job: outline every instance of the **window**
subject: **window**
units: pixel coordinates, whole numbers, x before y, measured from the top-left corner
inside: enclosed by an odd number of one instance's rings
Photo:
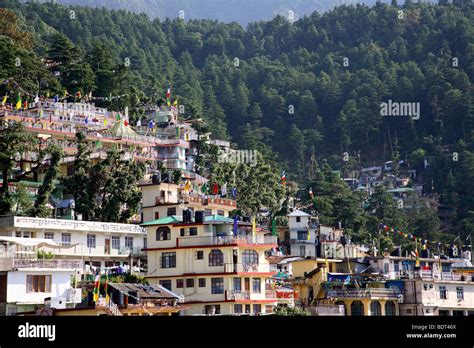
[[[217,210],[217,215],[221,216],[225,216],[224,211],[222,210]]]
[[[118,236],[113,236],[111,237],[112,245],[112,249],[118,249],[116,250],[120,249],[120,237]]]
[[[251,313],[251,308],[250,304],[246,304],[245,307],[245,313]]]
[[[296,222],[299,223],[301,222],[301,217],[296,217]]]
[[[51,275],[27,275],[27,292],[29,293],[34,292],[43,293],[47,293],[51,292]]]
[[[303,246],[300,246],[300,256],[305,256],[306,252],[306,248],[303,244]]]
[[[154,218],[155,220],[159,219],[159,214],[160,216],[159,212],[154,212]]]
[[[95,248],[96,246],[96,237],[97,236],[93,235],[88,234],[87,237],[87,247],[90,248]]]
[[[206,287],[206,278],[199,278],[198,281],[198,286],[201,287]]]
[[[239,314],[243,313],[243,309],[242,304],[234,304],[234,314]]]
[[[194,279],[190,278],[192,279],[186,279],[186,288],[194,288]]]
[[[172,291],[172,287],[171,280],[160,280],[159,283],[160,285],[169,290]]]
[[[125,247],[126,247],[130,249],[134,248],[133,247],[133,237],[129,237],[127,235],[125,238]]]
[[[254,250],[245,250],[242,254],[242,261],[243,265],[258,265],[259,261],[258,253]]]
[[[364,306],[362,302],[360,301],[353,301],[351,305],[351,315],[354,316],[363,316],[364,314]]]
[[[253,307],[254,314],[261,313],[261,305],[259,304],[254,304]]]
[[[204,216],[211,216],[212,214],[212,210],[210,209],[204,209]]]
[[[205,253],[201,250],[202,251],[195,251],[195,259],[198,260],[202,260],[203,258],[203,253]]]
[[[144,237],[143,242],[144,247],[146,250],[147,246],[147,237]]]
[[[167,216],[177,215],[176,214],[176,207],[171,207],[173,208],[168,208],[167,211]]]
[[[221,251],[217,249],[213,249],[209,254],[209,266],[223,266],[223,261],[224,257],[222,252]]]
[[[380,302],[376,301],[372,301],[370,305],[371,316],[380,316],[381,314],[381,306]]]
[[[241,278],[239,277],[234,277],[233,280],[233,288],[235,292],[241,292]]]
[[[394,272],[399,272],[399,263],[398,262],[394,262]]]
[[[159,227],[156,231],[156,240],[158,241],[171,240],[171,236],[170,229],[167,227]]]
[[[440,299],[447,299],[447,291],[445,286],[440,286],[439,289],[440,295]]]
[[[61,239],[62,245],[70,245],[71,243],[71,234],[69,233],[62,233]]]
[[[211,278],[211,294],[223,294],[224,292],[224,278]]]
[[[161,257],[160,260],[160,267],[163,268],[175,268],[176,266],[176,252],[164,252]]]
[[[395,316],[396,314],[396,306],[394,302],[393,301],[389,301],[385,303],[385,315],[388,316]]]
[[[457,299],[460,300],[464,300],[464,294],[463,287],[456,287]]]
[[[205,305],[204,308],[204,314],[210,315],[219,314],[221,313],[220,306],[221,305]]]
[[[307,236],[308,232],[306,231],[297,231],[297,239],[300,240],[307,240]]]
[[[16,232],[15,235],[15,237],[20,238],[22,237],[22,233],[20,232]]]
[[[256,293],[260,293],[261,291],[261,279],[259,278],[254,278],[253,281],[253,292]]]
[[[51,233],[47,232],[44,234],[44,238],[47,239],[54,240],[54,233]]]
[[[197,227],[191,227],[189,230],[189,236],[196,236],[197,234]]]
[[[183,288],[184,286],[184,280],[182,279],[177,279],[176,282],[176,287],[179,288]]]
[[[389,264],[388,263],[384,263],[384,273],[389,273]]]
[[[180,228],[180,236],[183,237],[185,236],[185,228]]]

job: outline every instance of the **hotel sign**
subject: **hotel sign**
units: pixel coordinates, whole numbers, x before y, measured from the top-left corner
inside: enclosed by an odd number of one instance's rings
[[[127,233],[142,234],[146,234],[146,229],[140,226],[131,224],[110,223],[102,222],[71,220],[51,219],[28,217],[20,217],[14,216],[14,227],[37,229],[45,229],[68,230],[76,231],[97,232]]]

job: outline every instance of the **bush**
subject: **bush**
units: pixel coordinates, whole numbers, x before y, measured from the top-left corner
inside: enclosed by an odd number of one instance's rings
[[[310,316],[310,313],[306,310],[302,308],[296,307],[277,307],[274,311],[274,315],[279,316]]]

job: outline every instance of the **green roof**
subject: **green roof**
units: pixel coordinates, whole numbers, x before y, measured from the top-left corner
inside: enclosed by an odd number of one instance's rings
[[[231,218],[226,217],[219,215],[209,215],[211,216],[206,216],[204,220],[206,221],[204,222],[224,222],[233,223],[234,220]]]
[[[143,226],[162,225],[166,225],[170,224],[179,223],[182,221],[182,217],[180,216],[179,216],[174,215],[170,216],[154,220],[146,222],[140,225]]]
[[[166,225],[180,223],[182,222],[182,216],[173,215],[171,216],[170,216],[154,220],[143,223],[141,226]],[[203,221],[207,223],[216,222],[233,223],[233,219],[219,215],[211,215],[209,216],[205,216]]]

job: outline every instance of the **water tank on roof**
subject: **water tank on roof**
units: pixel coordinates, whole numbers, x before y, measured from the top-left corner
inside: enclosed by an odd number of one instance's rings
[[[203,223],[204,221],[204,212],[202,211],[196,211],[195,214],[195,222],[198,223]]]

